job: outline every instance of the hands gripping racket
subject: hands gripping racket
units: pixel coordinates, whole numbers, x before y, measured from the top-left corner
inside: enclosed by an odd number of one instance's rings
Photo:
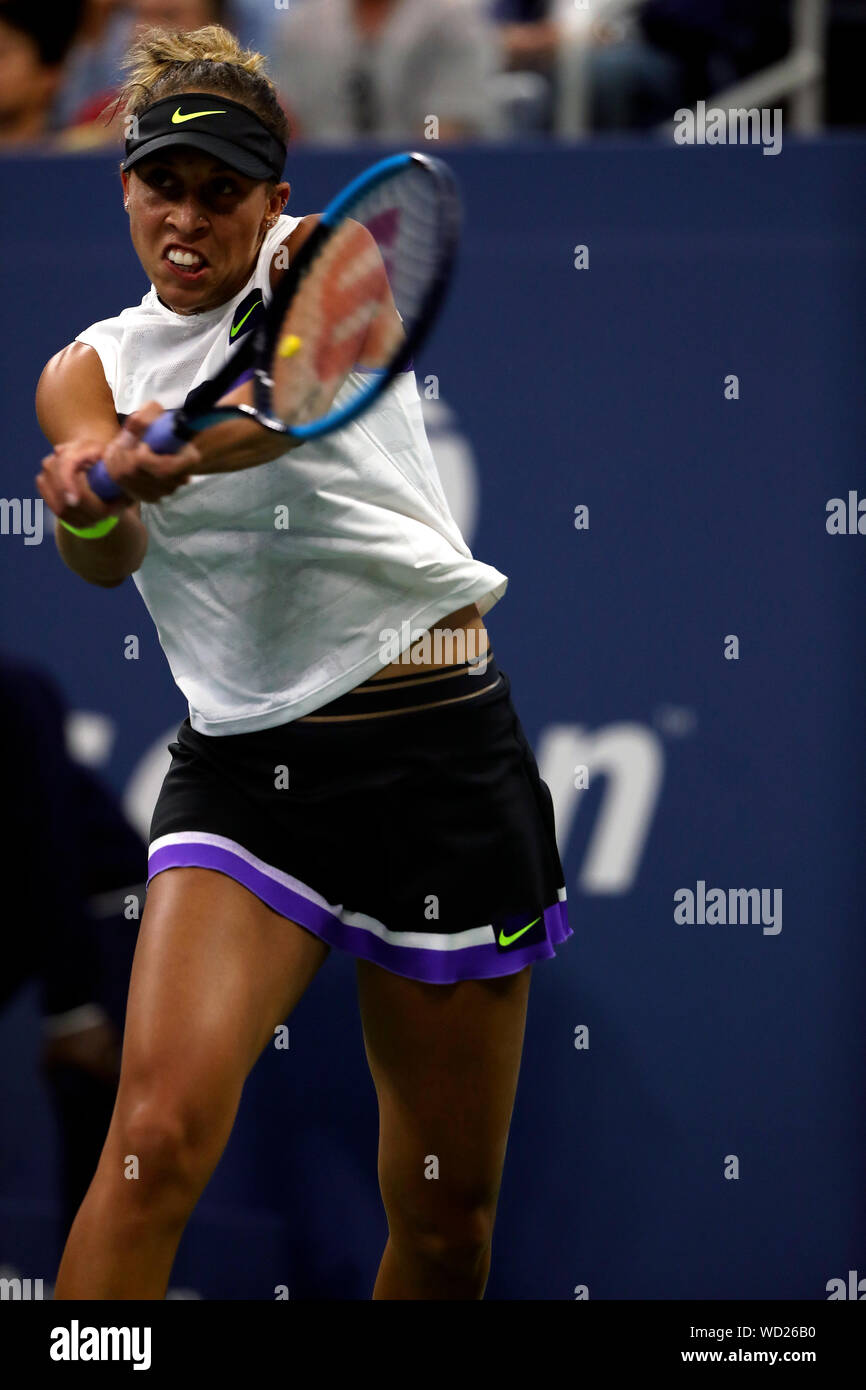
[[[404,153],[384,159],[361,174],[332,201],[278,283],[264,318],[211,381],[197,389],[194,410],[170,409],[151,424],[142,440],[156,454],[174,454],[197,432],[228,418],[249,418],[298,442],[319,438],[360,416],[410,362],[434,323],[450,277],[459,231],[459,201],[453,177],[442,161],[417,153]],[[88,471],[87,483],[99,497],[108,502],[126,495],[99,461]],[[254,384],[254,405],[218,406],[217,402],[250,371]]]

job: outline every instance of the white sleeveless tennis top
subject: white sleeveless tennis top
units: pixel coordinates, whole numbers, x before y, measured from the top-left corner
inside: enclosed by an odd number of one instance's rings
[[[192,728],[209,735],[227,735],[272,727],[310,713],[371,677],[438,619],[473,601],[483,615],[505,594],[507,576],[472,557],[448,508],[425,431],[414,372],[403,373],[359,421],[263,464],[240,472],[195,476],[175,494],[140,509],[149,537],[146,556],[134,579],[155,624],[175,680],[187,700]],[[265,238],[253,275],[233,299],[211,311],[183,317],[161,304],[153,284],[139,305],[87,329],[76,338],[97,350],[119,414],[126,415],[153,399],[170,408],[182,406],[189,390],[213,376],[240,338],[247,308],[270,301],[269,271],[273,255],[300,219],[283,215]],[[383,663],[386,630],[403,634]]]

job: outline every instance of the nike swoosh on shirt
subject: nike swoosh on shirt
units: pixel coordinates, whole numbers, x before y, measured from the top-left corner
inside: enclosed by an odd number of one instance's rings
[[[241,320],[236,324],[232,326],[230,333],[230,338],[233,338],[246,321],[255,308],[259,306],[263,301],[257,301],[250,308]]]
[[[216,114],[227,114],[226,110],[217,110],[201,111],[193,113],[181,114],[181,109],[179,106],[171,118],[171,122],[175,124],[183,123],[192,119],[204,116]]]
[[[540,916],[513,934],[506,937],[500,928],[499,940],[498,944],[501,946],[507,946],[517,939],[521,936],[539,921],[541,920]]]

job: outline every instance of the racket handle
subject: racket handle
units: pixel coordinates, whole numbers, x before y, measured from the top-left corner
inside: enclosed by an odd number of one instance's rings
[[[126,497],[125,493],[108,473],[104,462],[100,459],[87,473],[87,484],[96,495],[104,501],[108,502]]]
[[[150,425],[143,436],[143,441],[155,454],[172,454],[179,451],[193,434],[186,425],[180,410],[167,410]]]
[[[148,428],[143,437],[143,441],[155,454],[172,454],[178,452],[192,433],[180,417],[182,412],[169,409],[156,419]],[[87,482],[92,491],[104,501],[109,502],[128,496],[108,473],[104,461],[100,460],[87,472]]]

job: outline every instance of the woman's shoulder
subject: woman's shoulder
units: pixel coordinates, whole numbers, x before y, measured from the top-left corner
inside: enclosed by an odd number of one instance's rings
[[[264,253],[269,262],[270,289],[272,290],[299,250],[320,220],[320,214],[311,214],[296,216],[281,214],[266,240]]]

